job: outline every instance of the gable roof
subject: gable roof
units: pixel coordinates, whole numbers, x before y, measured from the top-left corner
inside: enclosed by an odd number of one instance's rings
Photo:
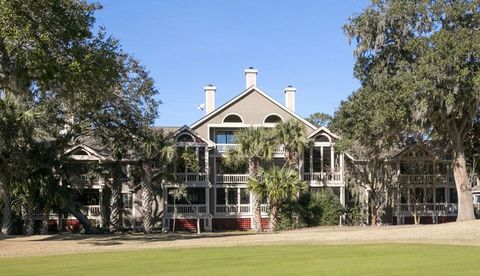
[[[333,138],[340,139],[340,136],[337,135],[331,132],[330,130],[323,126],[321,126],[309,135],[308,138],[312,138],[313,137],[319,133],[323,131],[324,132],[333,137]]]
[[[316,130],[316,127],[312,124],[294,112],[287,108],[282,104],[277,101],[271,97],[259,88],[256,86],[250,86],[238,95],[217,108],[213,111],[195,122],[190,126],[192,129],[203,123],[209,119],[215,116],[219,113],[231,106],[246,95],[255,91],[279,107],[286,112],[302,122],[311,128]]]
[[[213,147],[215,144],[211,141],[210,140],[205,138],[199,134],[187,125],[185,125],[175,131],[174,134],[175,137],[179,134],[185,131],[189,132],[198,138],[210,147]]]

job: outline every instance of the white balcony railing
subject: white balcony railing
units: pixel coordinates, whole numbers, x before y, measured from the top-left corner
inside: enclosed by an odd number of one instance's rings
[[[319,172],[315,172],[313,173],[304,173],[303,175],[303,179],[304,181],[313,182],[341,182],[341,174],[340,172],[330,173],[322,172],[324,173]]]
[[[216,209],[216,213],[229,214],[250,214],[250,205],[248,204],[242,204],[240,205],[217,205],[215,211]]]
[[[96,217],[101,215],[101,210],[99,205],[84,205],[80,207],[80,210],[88,217]]]
[[[216,182],[219,183],[247,183],[249,176],[248,174],[217,174],[216,178]]]
[[[207,212],[207,209],[205,204],[190,204],[192,205],[186,204],[177,204],[176,206],[177,210],[177,214],[203,214]],[[175,206],[173,205],[167,205],[167,214],[174,214],[175,210]]]
[[[421,215],[452,215],[457,214],[457,203],[410,203],[412,204],[406,203],[400,203],[398,206],[399,213],[405,215],[410,215],[414,213]]]
[[[217,152],[222,153],[224,153],[230,150],[233,150],[237,148],[238,146],[238,144],[216,144],[216,146]]]
[[[399,181],[402,186],[402,184],[417,185],[425,185],[425,184],[429,185],[445,183],[448,184],[452,184],[454,183],[454,179],[453,175],[444,175],[440,174],[436,175],[432,174],[403,174],[399,176]]]
[[[202,182],[206,181],[206,174],[204,173],[177,173],[173,175],[167,178],[171,181],[180,182]]]

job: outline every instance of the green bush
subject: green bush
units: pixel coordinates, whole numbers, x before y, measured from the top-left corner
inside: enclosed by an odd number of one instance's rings
[[[339,223],[339,217],[343,214],[344,209],[340,202],[338,197],[329,188],[316,193],[309,192],[301,194],[298,200],[284,203],[279,210],[280,218],[278,229],[283,230],[298,228],[309,226],[330,225],[335,225]]]

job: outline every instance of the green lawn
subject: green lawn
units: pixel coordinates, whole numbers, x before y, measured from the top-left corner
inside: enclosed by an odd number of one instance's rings
[[[305,275],[359,274],[378,275],[406,275],[410,274],[423,275],[449,275],[453,274],[478,275],[479,267],[480,247],[441,245],[395,244],[379,244],[377,245],[341,245],[337,246],[305,245],[264,246],[180,249],[149,250],[105,253],[95,253],[41,257],[15,258],[0,259],[0,275],[156,275],[160,274],[169,275],[290,275],[294,274]]]

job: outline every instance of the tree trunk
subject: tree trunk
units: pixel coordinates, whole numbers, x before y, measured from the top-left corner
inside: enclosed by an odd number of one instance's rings
[[[110,219],[109,230],[113,232],[116,232],[121,230],[120,222],[121,220],[120,214],[121,196],[121,184],[118,180],[117,182],[114,178],[112,185],[110,187],[111,192],[110,203]]]
[[[256,194],[252,193],[251,199],[252,201],[252,205],[254,217],[254,229],[255,229],[257,233],[262,232],[261,217],[261,211],[260,200]],[[258,167],[259,165],[257,160],[253,159],[252,158],[249,162],[249,176],[252,178],[258,178]]]
[[[71,207],[70,212],[76,219],[80,221],[80,222],[83,226],[86,234],[94,234],[95,232],[91,222],[84,213],[79,210],[76,209]]]
[[[49,219],[50,211],[48,208],[44,208],[43,213],[42,221],[40,230],[40,234],[44,235],[48,234]]]
[[[34,231],[34,218],[33,211],[34,213],[33,201],[29,200],[29,201],[25,203],[22,207],[23,230],[23,231],[25,235],[33,235]]]
[[[371,218],[370,225],[372,226],[376,226],[377,224],[378,210],[376,206],[371,205],[370,209],[371,211]]]
[[[251,197],[253,205],[252,204],[254,216],[254,229],[255,229],[257,233],[262,232],[261,217],[261,207],[260,200],[253,192]]]
[[[1,185],[3,183],[0,183],[0,188],[2,189],[2,199],[3,203],[2,210],[2,223],[1,234],[4,235],[10,235],[12,230],[12,225],[11,216],[12,212],[11,205],[11,195],[9,190],[7,186],[5,185]]]
[[[460,141],[454,145],[454,166],[453,170],[455,181],[458,199],[458,209],[457,222],[463,221],[474,220],[476,219],[474,214],[473,201],[471,190],[471,184],[470,184],[466,167],[466,164],[464,152],[463,141]]]
[[[270,221],[269,223],[270,227],[269,231],[272,232],[276,231],[278,219],[278,206],[276,205],[272,205],[270,211]]]
[[[144,233],[151,233],[153,229],[153,213],[152,209],[154,200],[154,196],[153,189],[151,181],[153,173],[151,164],[147,163],[147,164],[143,166],[144,175],[142,181],[142,210],[143,208],[142,216],[144,228]]]

